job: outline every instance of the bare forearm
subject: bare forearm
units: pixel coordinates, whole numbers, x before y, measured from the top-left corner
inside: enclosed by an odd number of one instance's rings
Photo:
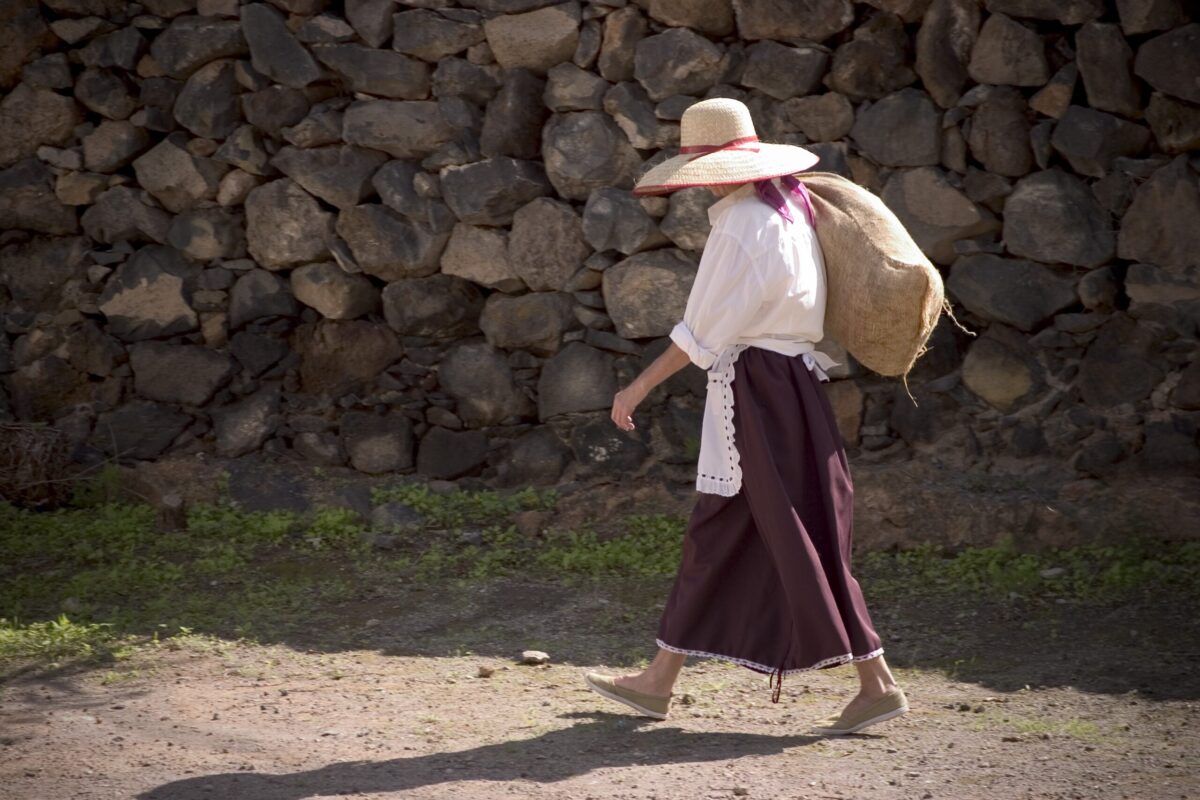
[[[614,399],[611,417],[614,423],[622,430],[631,431],[636,427],[632,418],[632,413],[639,403],[660,383],[690,362],[688,355],[671,340],[666,350],[625,388],[617,392]]]
[[[665,351],[632,381],[629,388],[644,398],[660,383],[691,362],[687,354],[671,340]]]

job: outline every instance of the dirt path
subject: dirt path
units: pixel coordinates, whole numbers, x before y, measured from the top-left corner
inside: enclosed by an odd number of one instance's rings
[[[633,659],[652,654],[662,583],[572,590],[550,584],[495,582],[469,589],[411,590],[342,610],[339,629],[313,631],[308,639],[251,645],[200,639],[175,647],[148,648],[115,665],[66,675],[17,678],[0,688],[0,797],[42,800],[133,798],[163,800],[290,800],[302,798],[728,798],[1200,798],[1200,683],[1195,609],[1171,603],[1113,608],[995,606],[934,599],[881,609],[876,620],[894,671],[909,695],[912,712],[858,735],[834,739],[807,735],[807,722],[838,709],[855,689],[852,667],[786,677],[779,704],[771,704],[767,677],[720,661],[689,658],[677,689],[693,701],[676,705],[667,721],[640,717],[584,688],[583,670],[633,671]],[[517,665],[514,656],[526,646],[547,650],[553,661],[543,666]],[[491,677],[477,677],[480,664],[496,668]]]

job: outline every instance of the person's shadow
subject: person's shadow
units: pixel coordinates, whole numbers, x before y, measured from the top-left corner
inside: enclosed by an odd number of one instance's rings
[[[571,712],[562,717],[592,719],[533,738],[477,747],[472,749],[371,762],[361,761],[335,763],[307,771],[282,774],[243,772],[208,775],[172,781],[138,795],[138,800],[211,800],[215,798],[253,798],[257,800],[292,800],[333,795],[397,792],[448,781],[454,782],[467,780],[556,782],[600,768],[666,763],[732,759],[740,756],[777,754],[790,747],[812,744],[824,737],[808,734],[773,736],[743,733],[688,733],[677,727],[618,727],[629,718],[622,715],[594,712]]]

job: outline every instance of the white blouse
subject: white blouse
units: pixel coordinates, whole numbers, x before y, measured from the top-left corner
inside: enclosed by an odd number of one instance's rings
[[[756,346],[793,356],[803,354],[804,363],[826,382],[826,371],[838,363],[814,347],[823,338],[826,295],[825,265],[819,243],[803,208],[781,188],[794,220],[790,222],[757,197],[754,187],[748,184],[713,204],[707,212],[712,227],[688,299],[683,319],[670,331],[670,338],[687,353],[691,361],[708,372],[708,387],[702,427],[696,486],[698,491],[733,496],[741,489],[741,470],[734,442],[732,382],[736,358],[747,346]]]

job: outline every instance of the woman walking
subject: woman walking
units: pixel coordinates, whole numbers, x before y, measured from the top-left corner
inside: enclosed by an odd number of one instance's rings
[[[834,361],[813,347],[823,338],[826,291],[825,262],[813,227],[818,224],[805,187],[792,176],[813,166],[819,158],[803,147],[759,142],[745,104],[719,97],[694,104],[682,115],[680,154],[647,171],[634,189],[636,195],[664,194],[684,187],[706,186],[720,198],[707,212],[712,226],[681,321],[670,331],[670,347],[613,399],[612,419],[621,430],[633,430],[632,412],[654,387],[690,362],[707,371],[708,380],[696,484],[699,495],[687,525],[680,567],[659,624],[656,657],[643,672],[615,677],[589,671],[584,678],[591,689],[653,718],[666,718],[674,696],[673,687],[687,654],[723,659],[772,676],[776,703],[785,675],[853,663],[860,677],[861,689],[842,711],[814,724],[817,734],[848,734],[907,712],[907,700],[888,668],[860,588],[850,570],[853,487],[844,445],[822,383]]]

